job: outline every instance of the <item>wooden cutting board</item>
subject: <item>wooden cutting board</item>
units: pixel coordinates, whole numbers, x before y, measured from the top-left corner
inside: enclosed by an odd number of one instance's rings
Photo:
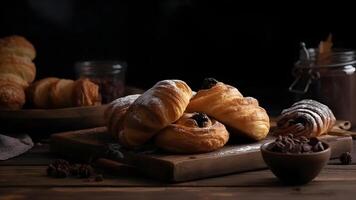
[[[261,169],[266,168],[259,149],[262,144],[272,140],[273,138],[268,138],[260,142],[245,144],[229,144],[219,150],[209,153],[189,155],[175,155],[150,149],[151,148],[135,151],[126,151],[120,150],[121,154],[116,154],[116,156],[108,155],[108,144],[116,143],[106,132],[106,127],[97,128],[60,133],[52,135],[51,140],[51,151],[71,159],[86,161],[106,158],[110,160],[108,163],[123,163],[135,167],[144,174],[153,178],[167,181],[178,182],[216,176],[227,174]],[[352,138],[349,136],[336,136],[327,135],[320,139],[330,144],[332,151],[332,158],[337,158],[344,152],[350,152],[352,149]]]

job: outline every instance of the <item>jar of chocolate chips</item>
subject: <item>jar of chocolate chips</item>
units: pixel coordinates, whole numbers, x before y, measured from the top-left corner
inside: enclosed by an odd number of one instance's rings
[[[305,44],[301,42],[301,47],[299,59],[295,64],[292,73],[295,79],[289,88],[289,90],[295,94],[296,100],[305,99],[307,98],[316,100],[328,106],[333,112],[337,119],[351,121],[352,124],[356,124],[356,94],[355,90],[356,80],[356,54],[355,50],[349,49],[334,48],[331,39],[331,35],[327,40],[320,43],[318,48],[307,48]]]
[[[101,95],[103,104],[109,103],[114,100],[124,95],[125,87],[125,76],[127,65],[125,62],[117,61],[85,61],[81,62],[77,62],[75,65],[75,69],[78,77],[81,78],[83,77],[88,78],[99,86],[99,90]]]

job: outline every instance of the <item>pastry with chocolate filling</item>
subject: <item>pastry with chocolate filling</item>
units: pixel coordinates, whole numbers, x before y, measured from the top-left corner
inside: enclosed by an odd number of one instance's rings
[[[210,118],[205,114],[201,113],[185,113],[178,121],[170,125],[158,133],[155,139],[155,142],[157,146],[167,151],[175,153],[197,153],[210,152],[218,149],[224,146],[227,142],[229,138],[229,134],[224,125],[214,119]]]
[[[290,108],[283,110],[281,114],[277,120],[277,129],[273,132],[277,135],[283,135],[292,134],[296,136],[315,137],[325,134],[332,128],[336,120],[331,110],[325,105],[321,103],[314,100],[309,99],[305,99],[300,101],[293,104]]]

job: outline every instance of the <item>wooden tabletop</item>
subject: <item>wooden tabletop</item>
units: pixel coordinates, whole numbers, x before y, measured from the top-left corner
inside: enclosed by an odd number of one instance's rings
[[[219,177],[181,183],[171,184],[148,179],[139,174],[133,169],[124,165],[118,166],[118,170],[110,173],[103,173],[104,181],[100,182],[90,181],[86,179],[68,178],[59,179],[46,177],[46,170],[48,163],[57,158],[56,156],[51,154],[47,144],[37,145],[30,151],[18,157],[5,161],[0,161],[0,200],[7,199],[49,199],[53,200],[58,199],[111,199],[168,199],[187,200],[192,199],[196,200],[201,199],[265,199],[301,199],[305,200],[310,199],[320,199],[325,200],[326,198],[345,199],[354,199],[356,196],[356,161],[351,165],[340,165],[338,160],[331,161],[314,181],[306,185],[300,186],[284,186],[279,182],[269,170],[263,170],[230,175]],[[354,149],[353,157],[356,158],[355,149],[355,144]]]

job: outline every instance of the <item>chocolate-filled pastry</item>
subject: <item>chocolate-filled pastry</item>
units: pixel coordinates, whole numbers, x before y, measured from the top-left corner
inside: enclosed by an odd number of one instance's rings
[[[158,132],[180,118],[183,114],[187,106],[192,95],[192,91],[188,85],[184,81],[176,80],[164,80],[155,84],[152,88],[148,90],[139,97],[136,100],[130,107],[126,114],[123,126],[125,128],[120,132],[119,139],[120,143],[126,147],[133,148],[143,144],[149,140]]]
[[[314,100],[306,99],[295,103],[289,108],[282,111],[281,115],[277,118],[277,127],[273,134],[281,135],[285,135],[292,134],[297,136],[316,137],[327,133],[334,125],[336,120],[331,110],[325,105],[321,103]]]
[[[119,134],[123,129],[123,122],[127,111],[133,102],[141,95],[137,94],[134,94],[136,95],[130,95],[123,97],[117,99],[111,102],[108,107],[105,111],[104,115],[106,120],[108,131],[108,133],[112,135],[114,139],[118,139],[119,138]]]
[[[267,136],[270,126],[269,118],[266,112],[259,104],[257,100],[251,97],[245,97],[234,87],[221,82],[217,82],[209,78],[204,85],[203,89],[199,90],[195,96],[191,100],[187,108],[187,112],[200,112],[205,113],[219,121],[228,127],[232,129],[232,134],[241,135],[254,140],[262,140]]]
[[[229,138],[229,134],[224,125],[214,119],[209,118],[206,114],[198,113],[185,113],[178,121],[174,123],[169,125],[158,133],[155,139],[155,142],[157,146],[167,151],[174,153],[199,153],[210,152],[218,149],[224,146],[227,142]]]

